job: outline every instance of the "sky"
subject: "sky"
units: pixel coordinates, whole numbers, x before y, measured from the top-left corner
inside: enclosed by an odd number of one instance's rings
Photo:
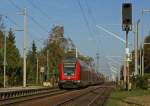
[[[0,0],[0,14],[8,17],[4,17],[4,22],[7,29],[12,28],[16,30],[23,30],[23,17],[20,13],[22,12],[23,8],[27,8],[27,29],[28,33],[27,37],[28,41],[28,49],[30,49],[32,41],[35,40],[39,51],[43,46],[44,41],[48,38],[49,34],[47,33],[50,32],[53,25],[58,24],[63,25],[65,33],[64,34],[65,37],[70,37],[73,41],[78,49],[81,53],[89,56],[96,57],[96,53],[98,52],[100,56],[100,64],[99,66],[101,70],[105,70],[105,68],[109,66],[108,60],[113,58],[112,62],[115,61],[122,63],[125,49],[125,44],[111,35],[96,27],[97,24],[116,34],[123,39],[125,39],[125,32],[123,32],[121,27],[122,21],[122,3],[127,2],[132,3],[133,9],[133,23],[139,19],[141,20],[141,13],[142,9],[150,9],[150,0]],[[148,35],[150,28],[150,13],[146,12],[144,14],[144,35]],[[22,55],[23,39],[23,32],[19,31],[15,31],[16,37],[16,44],[19,49]],[[133,31],[129,32],[130,51],[132,51],[134,44],[133,40],[134,38]],[[139,46],[141,43],[141,21],[139,24]],[[105,73],[109,73],[109,71],[105,71]]]

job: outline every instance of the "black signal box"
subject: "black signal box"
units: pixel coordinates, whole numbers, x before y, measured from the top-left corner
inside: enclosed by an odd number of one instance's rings
[[[123,31],[132,30],[132,4],[130,3],[123,3],[122,6],[122,29]]]

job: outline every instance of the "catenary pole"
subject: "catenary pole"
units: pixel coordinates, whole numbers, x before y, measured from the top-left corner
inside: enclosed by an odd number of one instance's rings
[[[25,7],[24,10],[24,15],[23,13],[24,17],[24,38],[23,49],[24,47],[23,52],[23,87],[26,87],[26,39],[27,33],[26,22],[27,12]]]

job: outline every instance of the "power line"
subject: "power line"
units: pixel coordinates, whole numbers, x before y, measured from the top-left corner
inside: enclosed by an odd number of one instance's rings
[[[17,26],[18,25],[14,20],[7,16],[5,18],[13,24]]]
[[[17,26],[19,25],[15,22],[17,21],[15,21],[11,18],[9,16],[5,16],[6,19],[11,23]],[[34,31],[39,34],[41,32]],[[32,36],[30,37],[34,38]],[[17,7],[16,5],[15,7]],[[35,34],[31,34],[33,35]],[[2,16],[3,16],[3,15],[2,14]],[[15,30],[16,30],[16,29],[15,28]],[[36,39],[37,39],[37,38],[36,37]],[[40,39],[40,38],[39,37],[39,39]]]
[[[41,24],[37,22],[35,18],[28,14],[29,18],[38,26],[39,26],[39,29],[40,27],[43,31],[48,33],[49,32],[45,29],[47,28],[44,28]],[[8,0],[14,7],[20,10],[22,9],[12,0]]]
[[[91,17],[92,24],[95,26],[96,24],[95,18],[92,10],[89,5],[88,1],[86,0],[85,0],[85,4],[87,8],[89,16],[90,17]],[[98,39],[98,42],[100,45],[101,50],[103,55],[104,55],[104,51],[101,39]],[[95,30],[93,28],[92,32],[95,34],[97,34]],[[98,48],[99,48],[99,47],[98,46]],[[98,49],[98,51],[99,51],[99,50]]]
[[[87,0],[85,0],[85,3],[88,11],[89,17],[91,17],[92,22],[94,25],[95,27],[96,23],[92,10],[89,5]],[[99,42],[97,43],[100,43],[101,47],[102,48],[103,48],[101,39],[97,41]],[[91,30],[94,31],[92,32],[96,34],[96,31],[95,30]]]
[[[95,30],[91,29],[90,30],[90,25],[88,19],[87,17],[86,19],[86,16],[84,12],[84,10],[80,2],[80,1],[77,0],[79,6],[81,10],[84,20],[89,31],[91,36],[95,41],[97,45],[98,52],[99,52],[99,50],[98,43],[102,43],[101,42],[101,40],[98,41],[100,42],[97,42],[97,38],[96,40],[94,34],[92,37],[93,32],[94,33],[96,34]],[[90,9],[90,8],[87,1],[86,0],[86,5],[88,9],[88,11],[89,17],[93,17],[91,18],[93,23],[96,23],[93,15],[91,10]],[[97,57],[96,55],[97,63],[96,69],[99,70],[99,54],[100,53],[96,53]],[[102,47],[101,46],[102,49],[100,50],[103,50],[103,46],[100,44]],[[95,26],[95,25],[94,24],[94,26]]]
[[[14,7],[20,10],[22,9],[17,5],[13,2],[15,1],[9,0],[8,0]]]
[[[91,17],[92,24],[95,26],[96,25],[96,21],[92,10],[87,0],[85,0],[85,4],[87,8],[89,16],[90,17]],[[102,38],[98,39],[98,43],[99,43],[101,50],[100,48],[101,52],[102,53],[100,53],[103,58],[104,56],[104,48],[102,43],[102,39],[100,39]],[[93,33],[97,34],[95,30],[93,28]],[[98,49],[98,55],[100,51],[99,50],[99,46]],[[100,59],[100,58],[99,57],[99,59]],[[101,69],[101,71],[102,71],[102,70]]]
[[[95,21],[94,15],[92,14],[92,10],[91,10],[87,0],[85,0],[85,4],[87,8],[87,11],[88,11],[87,13],[88,13],[89,16],[89,19],[91,17],[91,21],[93,22],[91,24],[96,24],[96,21]],[[92,28],[92,32],[94,37],[96,38],[94,35],[94,33],[95,35],[97,34],[94,29]],[[97,50],[99,47],[97,46]],[[99,44],[99,41],[98,41]],[[89,24],[90,25],[90,24]],[[94,25],[95,26],[95,25]],[[96,39],[97,40],[97,39]],[[98,45],[98,44],[97,44]]]
[[[87,7],[88,13],[91,17],[92,22],[96,25],[96,23],[92,10],[89,5],[88,1],[86,0],[85,1],[85,3]]]
[[[15,25],[18,26],[18,24],[11,18],[9,16],[5,16],[5,17],[8,21],[10,21],[11,23]],[[39,34],[43,34],[37,31],[34,31],[35,32]],[[40,40],[43,40],[43,38],[38,38],[36,37],[36,39],[40,39]],[[35,35],[32,33],[32,35]],[[32,36],[31,37],[33,38]],[[33,30],[32,30],[33,31]],[[34,36],[35,37],[35,36]]]
[[[35,40],[41,44],[43,45],[44,41],[43,43],[42,41],[46,40],[42,38],[37,38],[36,36],[32,36],[31,35],[35,35],[33,33],[29,35],[31,36],[30,37],[32,37],[34,41]],[[13,19],[8,16],[5,16],[5,18],[13,24],[17,26],[18,25]],[[37,31],[35,32],[39,34]],[[15,28],[14,30],[16,30]]]
[[[30,15],[28,15],[31,20],[38,26],[41,28],[39,29],[41,29],[45,32],[50,33],[40,24]],[[21,9],[14,1],[10,0],[8,0],[13,6],[19,10],[21,10]],[[37,31],[33,31],[39,34],[40,33],[41,35],[41,32]],[[14,21],[12,19],[11,21],[14,23]],[[32,36],[30,37],[34,38]],[[33,35],[35,34],[31,34]],[[38,39],[39,39],[39,38],[38,37]],[[40,38],[40,40],[41,40],[41,39]]]
[[[39,23],[34,19],[36,18],[34,18],[30,15],[28,15],[32,21],[36,24],[44,31],[48,33],[50,32],[48,31]]]
[[[32,0],[27,0],[27,1],[30,5],[36,9],[38,9],[41,13],[42,14],[49,20],[49,15],[40,8],[35,4],[34,3]]]
[[[86,0],[85,0],[85,4],[86,4],[89,16],[90,17],[91,17],[92,22],[94,25],[95,27],[96,23],[95,18],[92,10],[89,5],[88,1]],[[100,44],[102,49],[103,49],[102,43],[101,39],[99,40],[98,40]],[[94,29],[93,32],[94,33],[96,34],[96,31]]]
[[[95,40],[97,39],[93,38],[95,36],[92,36],[92,32],[88,21],[85,14],[84,10],[80,2],[80,0],[76,0],[80,8],[81,12],[83,16],[83,18],[87,27],[88,31],[89,31],[90,35],[93,39],[93,40],[97,41]]]

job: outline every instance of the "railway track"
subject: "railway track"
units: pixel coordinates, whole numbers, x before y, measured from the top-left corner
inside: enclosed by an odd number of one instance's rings
[[[88,103],[88,106],[104,106],[104,105],[108,98],[112,90],[113,89],[108,88],[107,89],[103,89],[103,91],[99,94],[96,96],[94,96],[96,97],[92,99],[90,103]]]
[[[99,85],[97,86],[90,86],[84,89],[76,90],[65,90],[53,89],[49,89],[49,91],[47,91],[36,94],[20,97],[15,98],[11,98],[3,100],[0,101],[0,106],[35,106],[103,106],[105,103],[109,95],[113,88],[111,86],[107,85]]]
[[[57,88],[53,89],[47,89],[37,91],[39,90],[36,91],[38,92],[28,92],[28,94],[26,90],[26,94],[15,96],[14,95],[9,97],[5,96],[5,98],[3,97],[1,97],[0,102],[0,106],[5,106],[14,105],[18,103],[20,103],[31,100],[38,99],[49,96],[57,95],[62,94],[68,92],[67,90],[61,90]],[[9,96],[9,93],[8,94]]]
[[[111,93],[112,89],[113,88],[107,87],[99,87],[91,90],[87,90],[87,91],[80,94],[81,95],[73,96],[68,98],[62,102],[56,104],[55,106],[103,106],[108,98],[110,93]]]

